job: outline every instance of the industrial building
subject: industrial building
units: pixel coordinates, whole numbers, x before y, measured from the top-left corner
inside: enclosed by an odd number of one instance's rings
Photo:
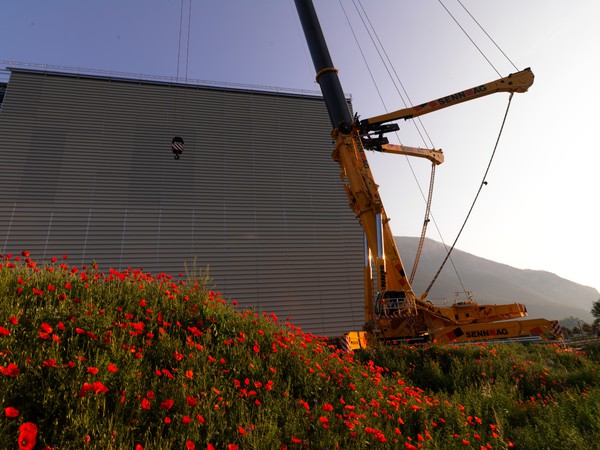
[[[183,274],[200,269],[211,277],[211,287],[243,307],[253,307],[289,319],[305,331],[334,336],[363,325],[363,240],[361,228],[348,205],[337,165],[331,158],[332,145],[330,123],[323,98],[314,93],[180,82],[173,80],[89,72],[23,67],[8,67],[0,91],[0,253],[17,253],[26,248],[40,263],[67,253],[71,264],[84,266],[96,262],[101,270],[139,268],[152,273]],[[172,138],[181,137],[185,146],[179,159],[173,158]]]

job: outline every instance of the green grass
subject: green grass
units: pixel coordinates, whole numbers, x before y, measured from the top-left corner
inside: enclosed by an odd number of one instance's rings
[[[33,435],[19,429],[25,422],[36,425],[35,447],[24,445],[20,448],[184,449],[188,448],[245,449],[359,449],[398,448],[451,449],[461,448],[584,449],[600,448],[598,348],[591,346],[579,352],[548,345],[514,345],[379,347],[349,355],[333,348],[325,339],[307,333],[269,313],[240,309],[204,287],[204,280],[133,271],[100,273],[92,267],[73,268],[61,259],[40,267],[26,255],[0,259],[0,406],[0,448],[19,448],[19,440]]]

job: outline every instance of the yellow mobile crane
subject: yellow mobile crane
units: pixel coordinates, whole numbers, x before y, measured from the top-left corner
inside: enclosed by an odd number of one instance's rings
[[[526,92],[535,78],[529,68],[503,78],[413,107],[360,121],[350,113],[337,73],[334,67],[313,5],[311,0],[295,0],[296,6],[316,71],[316,80],[320,85],[333,128],[332,135],[336,145],[331,157],[340,165],[341,175],[350,205],[364,230],[366,246],[364,270],[364,301],[365,323],[362,331],[349,332],[344,339],[354,349],[367,346],[371,339],[387,341],[420,340],[428,339],[439,343],[462,342],[515,338],[526,339],[560,340],[562,336],[558,323],[544,319],[512,320],[527,316],[526,306],[518,303],[499,305],[480,305],[471,300],[441,307],[434,305],[425,299],[426,295],[416,296],[408,279],[390,227],[389,222],[365,153],[365,148],[428,158],[434,164],[442,163],[443,157],[442,151],[389,145],[385,133],[398,130],[398,125],[387,122],[415,117],[466,101],[499,92],[517,93]]]

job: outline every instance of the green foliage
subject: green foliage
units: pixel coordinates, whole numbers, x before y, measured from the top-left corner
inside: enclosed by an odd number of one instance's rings
[[[217,449],[332,449],[423,448],[427,449],[488,448],[503,449],[512,447],[534,449],[591,448],[600,440],[600,431],[596,413],[600,405],[599,348],[592,346],[576,351],[549,345],[511,345],[379,347],[349,355],[333,348],[325,339],[306,333],[271,314],[239,309],[205,287],[207,276],[190,274],[184,279],[132,270],[100,273],[92,267],[75,268],[57,260],[41,268],[27,256],[0,260],[0,421],[0,448],[17,448],[25,423],[35,424],[36,449],[124,448],[129,449],[207,448],[210,443]]]
[[[594,323],[596,324],[600,324],[600,299],[593,303],[591,313],[594,317],[595,318]]]

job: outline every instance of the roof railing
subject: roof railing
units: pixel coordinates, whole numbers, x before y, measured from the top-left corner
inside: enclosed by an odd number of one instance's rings
[[[312,97],[322,97],[321,92],[316,90],[309,90],[245,84],[194,79],[169,76],[151,75],[109,70],[94,69],[22,62],[18,61],[0,60],[0,82],[7,81],[10,76],[11,69],[20,69],[53,73],[61,73],[76,76],[96,76],[105,78],[144,82],[153,82],[195,87],[205,87],[248,90],[272,93],[291,94]],[[348,100],[352,99],[350,95],[346,94]]]

